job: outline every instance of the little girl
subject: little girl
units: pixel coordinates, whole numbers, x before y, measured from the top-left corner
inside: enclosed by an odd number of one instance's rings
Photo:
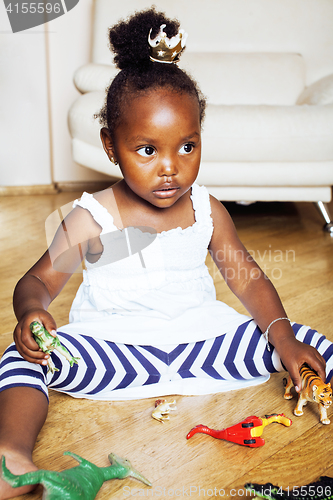
[[[110,29],[110,41],[120,71],[108,89],[106,104],[99,115],[102,124],[101,139],[106,153],[111,161],[119,164],[124,178],[110,188],[92,195],[84,193],[59,228],[49,249],[18,283],[14,293],[14,307],[18,322],[14,332],[14,342],[5,353],[0,364],[0,453],[6,456],[8,466],[15,474],[35,469],[31,456],[35,441],[47,415],[48,399],[47,386],[79,398],[120,399],[160,396],[167,394],[200,394],[230,390],[264,382],[272,372],[287,369],[298,391],[300,386],[299,368],[305,361],[323,378],[331,379],[333,346],[325,337],[306,327],[290,323],[273,286],[244,248],[223,205],[195,182],[199,171],[201,148],[201,127],[206,103],[194,81],[175,64],[187,38],[177,23],[152,9],[138,14]],[[58,371],[46,373],[49,355],[39,350],[29,328],[32,321],[39,321],[53,336],[58,328],[47,309],[84,257],[83,280],[70,310],[70,323],[57,330],[60,341],[80,361],[72,367],[56,350],[50,355]],[[248,310],[252,318],[242,315],[216,299],[213,281],[205,264],[207,248],[232,290]],[[27,490],[13,492],[2,482],[0,498],[9,498]]]

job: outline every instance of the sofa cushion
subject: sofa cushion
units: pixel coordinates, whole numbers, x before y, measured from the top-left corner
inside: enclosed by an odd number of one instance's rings
[[[213,104],[257,104],[280,105],[293,105],[305,86],[305,68],[304,61],[301,55],[292,53],[231,53],[205,52],[201,53],[185,51],[181,58],[179,65],[195,78],[204,94],[208,97],[208,101]]]
[[[321,106],[242,106],[208,105],[204,122],[202,140],[203,146],[202,157],[203,161],[276,161],[325,161],[333,159],[333,105]]]

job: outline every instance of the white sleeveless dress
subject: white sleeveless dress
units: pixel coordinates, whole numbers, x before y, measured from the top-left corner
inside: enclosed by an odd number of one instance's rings
[[[213,224],[208,191],[205,187],[193,184],[191,198],[195,215],[195,224],[184,229],[180,227],[156,234],[152,234],[136,229],[119,231],[114,224],[112,215],[91,194],[85,193],[73,204],[88,210],[102,229],[100,236],[104,249],[103,254],[95,265],[85,261],[86,270],[83,271],[83,281],[74,300],[70,313],[70,324],[62,327],[61,331],[82,334],[118,343],[141,345],[160,345],[186,343],[213,338],[234,329],[249,319],[222,302],[217,300],[213,280],[209,273],[205,262],[208,247],[213,231]]]

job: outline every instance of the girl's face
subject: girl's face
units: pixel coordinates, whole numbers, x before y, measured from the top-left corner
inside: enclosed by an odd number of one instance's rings
[[[185,93],[180,94],[168,89],[158,89],[130,99],[123,109],[120,123],[115,132],[113,142],[106,128],[102,130],[101,135],[104,147],[109,157],[113,157],[119,163],[125,182],[132,192],[156,207],[165,208],[172,206],[181,196],[187,192],[197,177],[200,163],[201,151],[201,131],[199,109],[199,105],[196,98]]]

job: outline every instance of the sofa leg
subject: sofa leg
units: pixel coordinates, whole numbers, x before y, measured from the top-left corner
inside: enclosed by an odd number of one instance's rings
[[[315,202],[315,203],[319,211],[323,217],[325,221],[325,223],[324,228],[323,226],[324,231],[331,233],[333,236],[333,221],[328,208],[327,204],[320,201]]]

